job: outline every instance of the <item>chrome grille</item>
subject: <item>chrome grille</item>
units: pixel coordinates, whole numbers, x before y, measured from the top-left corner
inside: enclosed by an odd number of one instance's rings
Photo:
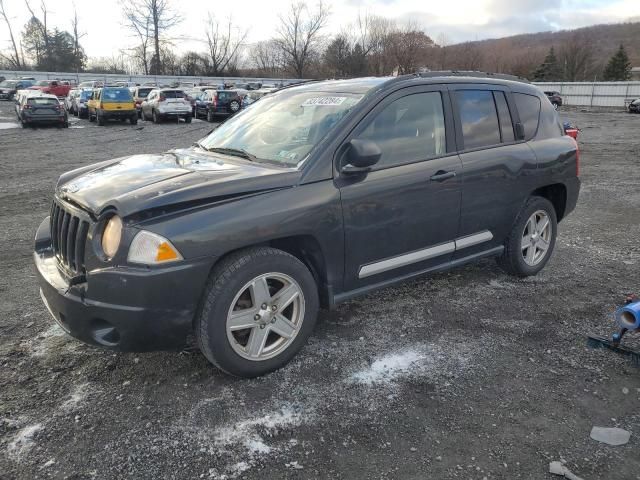
[[[66,209],[59,202],[54,201],[52,206],[51,215],[51,228],[52,248],[58,260],[66,269],[75,274],[85,274],[85,247],[89,226],[89,222]]]

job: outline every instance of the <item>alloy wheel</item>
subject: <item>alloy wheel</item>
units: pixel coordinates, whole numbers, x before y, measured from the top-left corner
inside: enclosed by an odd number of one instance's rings
[[[303,323],[305,311],[304,295],[300,286],[294,279],[284,273],[267,273],[256,277],[244,285],[236,295],[227,314],[226,327],[228,341],[235,352],[243,358],[254,361],[266,360],[277,356],[289,347],[299,332]]]
[[[553,232],[551,222],[548,214],[542,210],[538,210],[531,215],[525,225],[522,236],[521,243],[521,249],[523,258],[526,264],[530,266],[536,266],[544,259],[549,249]]]

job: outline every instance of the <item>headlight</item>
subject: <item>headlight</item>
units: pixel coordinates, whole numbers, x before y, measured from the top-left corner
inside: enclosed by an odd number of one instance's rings
[[[108,221],[102,235],[102,247],[103,251],[108,258],[112,258],[116,253],[120,244],[122,232],[122,221],[118,215],[114,215]]]
[[[169,240],[157,234],[143,230],[142,229],[134,238],[129,249],[127,260],[132,263],[139,263],[149,265],[153,265],[172,262],[182,260],[182,256]]]

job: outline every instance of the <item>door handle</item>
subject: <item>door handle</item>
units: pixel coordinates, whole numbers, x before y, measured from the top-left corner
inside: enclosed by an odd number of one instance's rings
[[[430,180],[433,181],[441,182],[450,178],[456,177],[456,173],[452,171],[448,172],[440,170],[430,177]]]

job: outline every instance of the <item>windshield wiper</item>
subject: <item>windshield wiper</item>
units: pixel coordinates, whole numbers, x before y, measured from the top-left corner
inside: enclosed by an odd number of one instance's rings
[[[243,149],[222,147],[212,147],[208,148],[200,144],[199,146],[204,149],[210,152],[220,153],[243,158],[247,159],[250,161],[255,162],[257,161],[257,157]]]

